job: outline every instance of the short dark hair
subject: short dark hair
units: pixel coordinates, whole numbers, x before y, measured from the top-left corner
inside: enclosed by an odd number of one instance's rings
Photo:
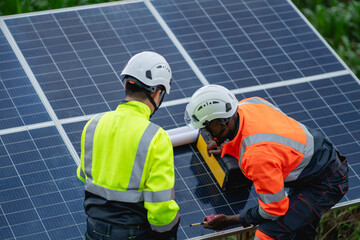
[[[125,89],[125,96],[133,97],[141,100],[145,100],[147,97],[146,93],[147,94],[150,95],[152,92],[146,89],[147,86],[143,84],[136,79],[130,76],[125,76],[124,78],[124,82],[127,83]],[[163,91],[165,91],[165,87],[161,86],[157,86],[159,87],[156,87],[156,90],[160,89]]]
[[[141,100],[145,100],[147,97],[145,92],[149,92],[147,93],[151,94],[151,92],[143,88],[129,82],[129,81],[125,82],[127,83],[125,89],[125,96],[133,97]]]

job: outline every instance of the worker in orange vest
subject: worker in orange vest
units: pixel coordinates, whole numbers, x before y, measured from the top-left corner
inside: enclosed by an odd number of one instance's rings
[[[194,93],[185,111],[185,119],[188,125],[197,128],[205,128],[213,138],[207,145],[208,154],[232,155],[238,159],[240,168],[246,177],[253,181],[255,189],[258,195],[258,205],[249,209],[245,209],[236,215],[213,214],[204,218],[204,228],[219,230],[232,225],[241,225],[245,227],[252,225],[259,225],[255,235],[255,239],[269,240],[274,239],[314,239],[317,233],[316,229],[322,215],[338,202],[348,190],[348,169],[346,157],[342,156],[322,133],[311,129],[289,117],[278,108],[269,102],[259,97],[246,98],[239,102],[229,90],[221,86],[215,85],[208,85],[201,88]]]

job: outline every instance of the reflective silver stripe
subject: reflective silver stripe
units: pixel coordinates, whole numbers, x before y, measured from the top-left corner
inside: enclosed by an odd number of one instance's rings
[[[157,125],[150,122],[150,123],[143,134],[140,140],[137,151],[130,179],[128,186],[128,190],[135,190],[139,189],[141,180],[143,173],[146,158],[149,146],[153,138],[157,132],[160,127]]]
[[[150,192],[144,193],[138,191],[144,167],[148,149],[151,142],[160,127],[156,124],[150,123],[143,134],[140,140],[138,149],[136,154],[131,176],[127,191],[120,191],[108,189],[93,183],[91,174],[92,166],[93,140],[95,133],[96,127],[104,113],[102,113],[94,117],[87,127],[85,137],[84,161],[85,167],[85,172],[87,176],[85,187],[85,190],[113,201],[136,202],[144,201],[144,195],[147,194],[147,202],[155,202],[170,201],[172,196],[172,189],[156,192]]]
[[[285,179],[284,181],[287,182],[293,181],[297,179],[301,173],[309,163],[313,155],[314,151],[314,139],[310,132],[308,130],[303,124],[299,123],[306,135],[306,140],[307,144],[304,150],[304,152],[302,152],[304,155],[304,157],[298,166],[292,171],[289,174]]]
[[[300,143],[294,140],[275,134],[257,134],[249,136],[243,139],[241,144],[240,161],[241,164],[243,154],[248,146],[266,141],[279,143],[290,147],[303,154],[305,154],[300,164],[285,178],[285,182],[296,180],[303,170],[309,163],[313,155],[314,147],[313,137],[308,131],[304,125],[300,124],[306,134],[307,141],[306,145]]]
[[[279,108],[269,102],[259,98],[255,97],[250,99],[249,99],[243,102],[238,104],[238,106],[244,105],[247,104],[255,104],[259,103],[264,104],[282,113],[283,113]]]
[[[155,225],[151,224],[151,227],[153,231],[160,232],[166,232],[171,230],[178,222],[180,217],[179,212],[177,212],[177,214],[173,220],[169,224],[160,226],[159,225]]]
[[[240,165],[239,163],[240,168],[244,175],[246,175],[241,166],[242,164],[242,160],[243,154],[244,154],[246,150],[246,146],[245,146],[244,142],[241,142],[240,151]]]
[[[115,201],[130,202],[135,203],[144,201],[150,203],[155,203],[169,201],[173,199],[172,196],[173,189],[170,189],[156,192],[152,192],[148,191],[140,192],[138,190],[134,190],[118,191],[105,188],[95,184],[92,181],[92,179],[87,178],[85,188],[85,190],[93,193],[99,196],[106,198],[108,200]]]
[[[283,187],[279,192],[272,194],[258,194],[261,201],[266,204],[269,203],[277,202],[281,200],[286,196],[285,194],[285,190]]]
[[[108,200],[113,201],[118,201],[135,203],[144,201],[143,192],[139,192],[136,190],[119,191],[108,189],[98,185],[94,184],[91,178],[90,180],[89,177],[86,179],[85,190],[87,191],[102,197]]]
[[[265,100],[261,99],[257,97],[253,97],[255,98],[251,98],[243,102],[238,104],[238,106],[241,106],[247,104],[255,104],[259,103],[264,104],[284,114],[279,108]],[[246,146],[244,142],[241,143],[240,160],[240,168],[243,173],[245,173],[244,172],[241,166],[242,160],[242,156],[245,151],[247,146]]]
[[[91,171],[92,169],[92,162],[93,144],[93,140],[96,128],[97,125],[100,119],[104,114],[105,113],[103,113],[95,116],[88,125],[86,129],[85,137],[84,150],[84,160],[85,172],[88,178],[92,179]]]
[[[160,202],[164,202],[172,200],[172,197],[173,189],[170,189],[166,190],[158,191],[154,192],[148,191],[143,191],[144,197],[144,201],[146,202],[155,203]]]
[[[305,133],[306,135],[306,145],[300,143],[294,140],[275,134],[257,134],[249,136],[243,139],[241,143],[240,156],[240,165],[241,167],[242,157],[245,152],[247,147],[254,144],[268,141],[272,142],[276,142],[290,147],[305,155],[301,162],[283,181],[288,182],[296,180],[304,169],[309,163],[313,155],[314,149],[314,141],[313,137],[308,130],[304,125],[298,122],[298,123]],[[259,98],[253,98],[239,104],[239,106],[246,104],[256,103],[260,103],[265,104],[282,113],[285,115],[280,109],[268,102]]]
[[[265,134],[259,134],[251,135],[243,139],[243,144],[247,147],[251,145],[263,142],[274,142],[282,144],[290,147],[297,150],[297,151],[301,153],[305,153],[305,151],[306,145],[300,143],[296,141],[277,134],[269,134],[263,133]]]
[[[279,216],[277,216],[267,213],[259,204],[259,213],[264,219],[268,219],[275,220],[279,218]]]

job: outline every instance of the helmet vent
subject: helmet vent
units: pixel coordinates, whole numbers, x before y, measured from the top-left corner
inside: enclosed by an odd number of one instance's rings
[[[193,120],[197,122],[199,122],[199,119],[195,116],[197,115],[192,115]]]
[[[150,70],[147,70],[146,72],[146,76],[147,78],[152,80],[152,74]]]
[[[203,105],[198,108],[197,111],[199,111],[204,107],[208,106],[212,104],[218,104],[221,102],[215,101],[210,102],[212,101],[208,102],[207,102]]]
[[[229,112],[232,108],[231,103],[226,103],[225,108],[226,106],[226,112]]]

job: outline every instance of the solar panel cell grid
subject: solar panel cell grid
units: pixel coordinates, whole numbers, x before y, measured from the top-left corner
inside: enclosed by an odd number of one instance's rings
[[[162,53],[165,57],[179,54],[177,50],[160,27],[143,3],[136,3],[136,8],[129,8],[125,6],[90,9],[30,17],[25,23],[34,26],[25,28],[21,25],[25,21],[8,20],[9,28],[22,51],[32,49],[31,54],[24,54],[36,77],[40,79],[40,83],[51,104],[54,105],[55,111],[60,119],[106,111],[117,105],[119,95],[123,94],[123,87],[118,77],[119,72],[131,55],[142,50],[152,50]],[[176,99],[191,95],[200,84],[193,84],[198,81],[193,72],[189,71],[189,65],[181,58],[172,64],[174,76],[178,81],[173,87],[173,93],[168,99]],[[88,92],[83,89],[77,90],[87,96],[78,96],[70,85],[76,84],[79,80],[81,88],[92,87],[93,92]],[[59,85],[66,90],[67,95],[59,89]],[[192,85],[188,86],[187,81],[192,81]],[[130,21],[123,23],[122,18]],[[183,76],[177,78],[177,72]],[[153,36],[155,30],[158,36]],[[109,74],[109,79],[103,75]],[[113,91],[106,91],[110,87]],[[150,39],[146,38],[149,33]],[[185,87],[181,86],[184,81]],[[24,34],[23,29],[27,30]],[[125,32],[121,32],[123,28]]]
[[[211,1],[200,1],[195,3],[181,2],[175,1],[163,3],[155,0],[154,4],[162,16],[173,30],[176,36],[180,39],[184,39],[184,34],[190,43],[184,42],[185,48],[196,63],[198,58],[202,57],[213,58],[212,53],[205,48],[205,51],[192,51],[191,46],[201,43],[214,51],[216,56],[222,55],[214,50],[211,45],[206,43],[214,38],[225,40],[227,47],[218,49],[224,55],[228,51],[237,55],[245,64],[247,68],[246,71],[251,71],[261,84],[310,75],[319,74],[324,72],[316,61],[315,57],[319,57],[322,61],[329,59],[323,67],[330,71],[339,70],[344,68],[334,59],[324,58],[320,55],[312,55],[290,62],[290,59],[286,59],[278,65],[269,63],[262,54],[263,50],[265,53],[271,49],[279,49],[279,53],[283,55],[287,53],[286,47],[293,45],[298,52],[304,41],[302,37],[307,36],[306,41],[311,42],[311,46],[307,49],[320,48],[313,41],[315,40],[322,44],[303,21],[293,13],[293,11],[288,5],[283,2],[274,3],[272,6],[267,6],[267,2],[260,1],[243,3],[243,2],[234,3],[227,5]],[[227,84],[228,87],[234,88],[243,87],[243,82],[236,79],[243,74],[235,74],[228,78],[225,72],[218,71],[219,75],[212,81],[211,73],[204,73],[211,83],[215,82],[220,83],[234,81],[239,85],[233,85]],[[293,25],[295,20],[300,21],[305,28],[298,31],[291,29],[286,24],[288,20]],[[221,28],[216,25],[220,24],[220,26],[231,19],[234,26],[234,29]],[[188,29],[195,29],[196,34],[185,33],[184,31],[177,33],[176,29],[185,27],[186,25]],[[173,7],[174,3],[181,10],[181,14],[173,14],[180,11]],[[207,21],[203,20],[199,25],[197,19],[207,19]],[[254,78],[252,85],[257,84]],[[202,10],[196,10],[201,6]],[[292,13],[287,15],[283,13]],[[191,39],[191,35],[195,36]]]
[[[132,55],[143,50],[152,50],[164,55],[172,67],[174,80],[171,87],[171,94],[166,96],[164,104],[151,119],[167,130],[184,126],[183,114],[188,98],[200,87],[208,82],[222,85],[234,91],[238,99],[259,96],[279,106],[285,113],[312,128],[322,131],[348,159],[350,166],[350,192],[340,201],[340,206],[359,202],[359,190],[360,125],[360,85],[327,46],[287,1],[246,0],[198,1],[156,0],[147,2],[137,1],[90,7],[1,19],[0,46],[0,235],[7,239],[81,239],[85,229],[85,214],[83,208],[84,186],[75,176],[76,164],[63,135],[68,137],[75,152],[80,156],[80,139],[83,126],[94,114],[115,109],[124,95],[124,89],[119,77],[120,71]],[[206,163],[202,159],[194,143],[174,148],[175,166],[175,184],[176,200],[180,207],[181,221],[177,238],[182,239],[203,236],[212,236],[213,231],[198,227],[189,227],[190,223],[200,222],[204,216],[214,213],[235,214],[258,203],[254,187],[228,193],[222,192]],[[50,118],[44,104],[48,101],[56,116]],[[28,65],[35,77],[23,70]],[[39,83],[41,89],[34,89],[33,81]],[[42,90],[47,99],[37,96]],[[17,47],[22,54],[14,54]],[[166,24],[159,22],[159,15]],[[187,54],[193,62],[186,58]]]
[[[40,99],[32,86],[14,53],[11,48],[2,31],[0,31],[0,50],[1,48],[0,60],[0,130],[15,127],[22,126],[28,124],[32,124],[50,120],[45,108],[42,105]]]
[[[79,229],[78,224],[74,219],[73,214],[83,214],[82,210],[78,209],[78,212],[70,211],[68,205],[77,200],[82,200],[83,191],[76,191],[76,189],[82,190],[82,185],[75,178],[73,171],[75,166],[74,161],[69,154],[56,129],[53,127],[2,135],[0,136],[1,149],[1,158],[6,160],[8,166],[2,166],[0,170],[1,182],[1,208],[6,219],[6,226],[1,226],[0,231],[5,239],[20,238],[45,237],[39,239],[52,239],[60,237],[80,237],[82,230]],[[64,233],[60,234],[56,231],[63,228],[65,229]],[[72,232],[71,236],[65,232]],[[53,163],[57,161],[57,165]]]

